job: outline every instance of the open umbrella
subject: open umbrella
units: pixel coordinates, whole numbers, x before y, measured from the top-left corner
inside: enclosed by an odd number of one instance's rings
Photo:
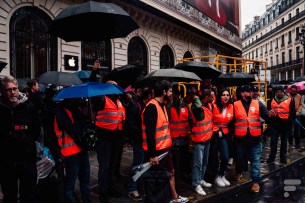
[[[105,82],[108,80],[113,80],[117,82],[119,86],[125,88],[134,83],[140,75],[142,73],[143,69],[139,66],[131,65],[128,64],[117,68],[115,68],[109,73],[103,77],[103,82]]]
[[[239,86],[243,85],[248,84],[255,81],[255,79],[254,75],[246,73],[240,72],[230,72],[232,73],[227,73],[219,75],[217,79],[215,79],[215,83],[221,84],[224,86],[228,86],[226,87],[233,86]]]
[[[77,84],[81,84],[82,82],[75,74],[67,72],[48,71],[48,72],[43,73],[37,80],[39,83],[48,84],[54,84],[58,86],[69,86]]]
[[[301,91],[305,90],[305,81],[299,81],[301,82],[297,82],[288,86],[285,91],[288,93],[290,93],[290,88],[293,84],[294,85],[297,87],[297,91]]]
[[[58,101],[63,99],[74,98],[80,98],[85,97],[87,98],[97,96],[115,94],[122,94],[126,91],[124,89],[118,86],[113,84],[109,84],[93,82],[86,82],[81,84],[75,85],[68,87],[62,89],[59,93],[55,95],[53,99],[54,101]]]
[[[174,68],[195,73],[202,79],[213,79],[217,77],[222,73],[214,67],[208,64],[202,62],[190,61],[189,62],[185,62],[177,64]]]
[[[2,61],[0,61],[0,73],[7,64],[6,62]]]
[[[145,86],[153,88],[155,86],[156,80],[160,80],[164,79],[169,81],[172,82],[182,82],[197,81],[201,81],[201,78],[196,74],[192,72],[185,71],[172,68],[168,69],[161,69],[153,71],[144,77],[136,81],[133,86],[136,87],[145,87]]]
[[[93,42],[106,40],[116,38],[122,38],[127,36],[131,32],[139,27],[135,21],[131,17],[127,12],[117,5],[112,3],[104,3],[92,1],[87,2],[82,4],[73,5],[66,8],[61,11],[55,18],[52,23],[48,32],[68,42],[73,41],[91,41]],[[100,27],[100,31],[94,30],[96,27]]]

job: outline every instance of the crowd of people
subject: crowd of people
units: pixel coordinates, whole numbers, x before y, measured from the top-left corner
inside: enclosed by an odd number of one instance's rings
[[[52,99],[56,91],[56,86],[51,84],[46,89],[46,94],[44,98],[39,94],[39,86],[37,81],[33,79],[27,82],[27,88],[21,92],[18,88],[18,81],[9,75],[1,81],[0,113],[0,121],[3,125],[0,129],[0,182],[4,197],[3,203],[17,203],[19,193],[19,202],[24,203],[36,202],[35,198],[37,182],[36,162],[37,158],[35,141],[43,140],[50,149],[58,167],[65,170],[64,193],[64,201],[68,203],[73,202],[75,197],[74,192],[76,182],[78,178],[82,203],[91,203],[90,180],[90,165],[88,152],[79,143],[78,138],[87,124],[94,122],[99,140],[95,149],[99,165],[98,176],[99,200],[104,203],[109,202],[109,197],[122,197],[121,193],[114,188],[113,179],[120,176],[120,165],[124,143],[124,137],[128,136],[131,140],[133,151],[133,161],[130,168],[149,161],[153,167],[158,167],[167,172],[169,179],[170,203],[188,202],[188,198],[182,196],[177,193],[175,180],[191,177],[191,184],[198,195],[207,195],[204,189],[213,185],[220,187],[226,187],[231,185],[227,174],[228,164],[235,163],[235,181],[240,180],[249,163],[252,181],[251,192],[259,193],[261,177],[260,169],[263,147],[267,145],[263,138],[263,123],[268,124],[268,129],[264,132],[271,137],[270,145],[271,151],[266,163],[273,163],[277,155],[277,148],[278,138],[281,138],[280,160],[283,164],[287,163],[286,153],[288,142],[291,149],[294,141],[296,149],[300,147],[300,125],[299,118],[301,114],[303,101],[302,96],[298,94],[296,86],[290,86],[290,93],[286,93],[282,85],[271,91],[272,86],[268,86],[268,102],[264,103],[260,98],[260,94],[256,86],[244,85],[239,88],[237,99],[231,95],[230,89],[217,89],[211,86],[211,80],[204,80],[200,88],[189,88],[186,95],[182,95],[178,87],[165,80],[156,82],[154,88],[146,87],[139,87],[127,89],[125,95],[104,95],[91,98],[92,105],[88,105],[88,98],[65,99],[56,103]],[[138,191],[139,185],[132,178],[133,174],[131,170],[128,186],[129,197],[136,201],[142,200],[142,196]],[[97,80],[98,60],[89,80]],[[169,153],[161,160],[157,157],[166,152]],[[116,81],[107,81],[106,83],[117,85]]]

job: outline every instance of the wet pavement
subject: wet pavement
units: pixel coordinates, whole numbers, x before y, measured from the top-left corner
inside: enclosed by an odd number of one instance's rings
[[[305,195],[305,191],[304,187],[305,183],[305,175],[304,177],[305,170],[303,170],[303,175],[299,175],[299,173],[305,164],[305,151],[303,148],[299,150],[293,149],[287,154],[288,162],[286,165],[281,164],[278,157],[274,163],[268,164],[262,163],[261,168],[262,183],[261,184],[261,191],[257,194],[250,193],[251,181],[249,171],[243,173],[243,178],[239,181],[234,181],[233,176],[235,171],[233,165],[229,167],[226,174],[226,178],[230,181],[231,186],[221,188],[213,185],[211,188],[204,188],[207,194],[206,196],[197,195],[194,191],[191,185],[190,179],[181,179],[176,185],[178,194],[189,198],[189,203],[210,202],[219,202],[225,198],[227,202],[274,202],[272,203],[281,202],[297,202],[296,198],[291,200],[292,195],[304,200]],[[134,201],[128,197],[128,191],[127,187],[129,176],[130,166],[132,162],[132,146],[124,146],[121,164],[121,173],[122,177],[114,180],[114,188],[122,193],[122,198],[110,198],[110,203],[133,203]],[[90,152],[91,174],[92,203],[98,203],[99,201],[97,178],[98,170],[98,164],[95,152]],[[283,198],[284,180],[288,178],[300,178],[302,183],[298,188],[296,192],[291,192],[291,198]],[[269,141],[264,149],[263,157],[267,159],[269,152],[269,143]],[[139,182],[139,193],[143,195],[144,191],[141,182]],[[305,146],[305,139],[301,138],[301,146]],[[271,198],[274,196],[280,197],[275,201]],[[79,197],[79,191],[77,186],[76,193]],[[1,203],[2,195],[0,192],[0,203]],[[301,193],[297,192],[302,189]],[[140,203],[145,201],[137,201]]]

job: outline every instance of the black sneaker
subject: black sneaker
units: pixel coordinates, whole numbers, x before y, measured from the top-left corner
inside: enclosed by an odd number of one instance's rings
[[[272,159],[268,158],[266,162],[267,164],[275,162],[274,161],[274,159]]]
[[[135,201],[141,201],[142,199],[143,198],[139,195],[138,191],[132,191],[134,192],[129,192],[128,196]]]
[[[284,164],[287,164],[287,158],[280,158],[280,162]]]

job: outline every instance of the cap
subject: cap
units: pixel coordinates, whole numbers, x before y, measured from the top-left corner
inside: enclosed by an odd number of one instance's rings
[[[240,92],[250,91],[251,89],[252,88],[248,85],[243,85],[242,87],[241,85]]]
[[[282,86],[278,86],[276,89],[276,91],[280,91],[284,92],[284,87]]]
[[[258,87],[254,85],[251,87],[251,91],[256,92],[258,92]]]

